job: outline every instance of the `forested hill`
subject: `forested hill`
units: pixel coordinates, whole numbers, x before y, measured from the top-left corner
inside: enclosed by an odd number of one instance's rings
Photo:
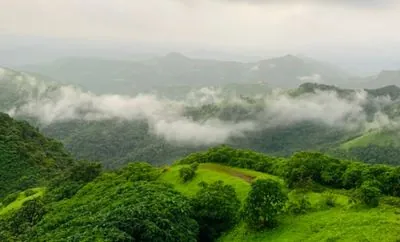
[[[44,137],[38,130],[28,124],[27,122],[14,120],[6,114],[0,112],[0,198],[11,192],[18,190],[23,190],[29,187],[40,185],[45,179],[59,171],[69,166],[73,161],[69,154],[65,151],[61,143],[52,139]]]

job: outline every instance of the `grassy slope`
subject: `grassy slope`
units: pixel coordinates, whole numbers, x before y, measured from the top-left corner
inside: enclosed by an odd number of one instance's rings
[[[285,241],[289,242],[298,241],[379,241],[383,242],[388,241],[396,241],[400,236],[400,220],[399,209],[385,205],[381,205],[377,208],[372,209],[362,208],[350,208],[348,205],[348,197],[341,193],[343,192],[330,190],[337,195],[336,207],[330,208],[319,205],[324,203],[324,194],[311,192],[307,194],[314,210],[304,215],[292,216],[287,215],[281,218],[281,223],[279,227],[273,230],[262,232],[248,232],[243,224],[240,224],[234,229],[221,238],[220,241],[226,242],[237,241]],[[250,184],[243,175],[258,178],[271,178],[283,182],[279,178],[263,173],[242,169],[233,168],[215,164],[200,164],[195,178],[184,185],[179,178],[179,168],[183,166],[172,166],[169,171],[163,174],[161,180],[173,184],[176,189],[189,196],[195,194],[198,189],[197,184],[202,181],[209,182],[220,180],[235,187],[240,200],[244,201],[250,188]]]
[[[354,147],[364,147],[370,145],[368,144],[382,145],[380,146],[393,145],[400,146],[400,141],[399,141],[397,132],[388,132],[372,131],[365,134],[342,144],[340,147],[344,149],[348,149]]]
[[[395,242],[400,236],[400,216],[396,214],[393,207],[382,206],[372,209],[348,209],[341,207],[333,208],[321,211],[313,212],[304,215],[292,217],[288,216],[282,219],[279,227],[270,231],[260,232],[247,232],[245,227],[242,223],[219,240],[221,241],[285,241],[289,242],[302,241],[347,241],[351,242],[356,241],[380,241]]]
[[[263,178],[271,178],[276,180],[281,181],[279,178],[266,174],[254,171],[246,170],[245,169],[233,168],[216,164],[204,163],[206,164],[200,164],[195,177],[193,180],[187,183],[182,183],[179,177],[179,170],[182,166],[180,165],[176,166],[172,166],[168,172],[164,173],[160,179],[174,185],[175,189],[181,192],[186,195],[191,196],[195,194],[199,189],[198,183],[203,182],[211,183],[219,180],[223,180],[227,184],[232,185],[235,189],[237,193],[240,200],[242,201],[246,198],[247,194],[250,189],[250,185],[246,177]]]
[[[0,205],[0,216],[5,214],[13,210],[17,210],[18,209],[22,206],[24,202],[31,200],[43,195],[45,190],[45,188],[40,187],[38,188],[29,189],[34,192],[36,192],[32,195],[28,196],[26,196],[25,192],[21,192],[14,202],[11,203],[4,207],[1,207]]]

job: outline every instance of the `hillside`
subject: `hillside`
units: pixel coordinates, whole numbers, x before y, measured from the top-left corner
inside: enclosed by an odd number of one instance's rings
[[[4,113],[0,113],[0,194],[1,199],[9,193],[20,190],[24,190],[27,188],[40,185],[50,176],[72,164],[72,159],[64,149],[62,144],[54,140],[47,138],[38,132],[38,130],[28,124],[27,122],[14,120]]]
[[[342,160],[338,160],[320,153],[300,152],[288,158],[274,157],[247,150],[234,149],[226,146],[219,146],[203,152],[195,153],[176,161],[172,166],[154,167],[145,163],[131,163],[118,170],[92,173],[98,168],[81,167],[73,179],[82,182],[78,189],[70,186],[71,178],[57,182],[56,187],[38,188],[19,193],[6,207],[0,207],[0,240],[5,241],[133,241],[272,241],[379,241],[396,242],[400,235],[399,224],[400,216],[398,211],[400,207],[400,192],[397,181],[400,177],[399,169],[390,166],[370,165]],[[274,217],[274,224],[255,230],[243,214],[247,206],[253,200],[249,200],[256,185],[265,182],[273,184],[287,198],[279,202],[282,206]],[[193,176],[187,181],[183,180],[182,169],[194,170]],[[259,192],[275,193],[273,187]],[[73,192],[68,196],[58,200],[60,194]],[[372,186],[372,180],[377,181]],[[382,240],[382,231],[385,236]],[[267,196],[263,199],[271,199]]]

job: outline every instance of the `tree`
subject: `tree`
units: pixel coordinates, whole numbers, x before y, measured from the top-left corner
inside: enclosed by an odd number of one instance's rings
[[[276,218],[283,210],[285,203],[287,199],[287,195],[282,191],[281,185],[277,182],[273,180],[269,179],[261,179],[256,181],[251,185],[251,189],[245,202],[243,213],[245,220],[250,227],[256,229],[260,229],[266,227],[273,227],[276,223]]]
[[[381,192],[379,188],[378,188],[380,184],[378,182],[374,181],[366,181],[360,187],[355,190],[355,194],[353,195],[353,199],[360,202],[365,204],[368,206],[373,207],[377,207],[379,204],[379,199],[381,195]]]
[[[180,178],[184,181],[182,182],[187,182],[191,180],[195,177],[197,168],[198,168],[199,164],[196,162],[194,163],[193,163],[188,167],[182,167],[179,171]]]
[[[213,241],[219,237],[221,233],[231,228],[237,223],[240,207],[240,202],[233,187],[229,185],[224,185],[223,181],[218,181],[211,184],[201,183],[202,188],[198,191],[196,195],[192,200],[192,204],[195,218],[198,223],[200,228],[199,241]]]

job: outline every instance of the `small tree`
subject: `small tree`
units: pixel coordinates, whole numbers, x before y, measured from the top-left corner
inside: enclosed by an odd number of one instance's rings
[[[273,180],[269,179],[261,179],[256,181],[252,184],[251,189],[245,203],[243,212],[244,218],[248,225],[252,228],[256,229],[260,229],[266,227],[273,227],[276,223],[276,218],[283,210],[285,203],[287,200],[287,195],[283,192],[279,183]]]
[[[187,182],[193,179],[195,175],[195,171],[189,167],[181,167],[179,171],[179,175],[183,182]]]
[[[188,167],[182,167],[179,171],[180,178],[184,181],[182,182],[187,182],[193,179],[196,174],[196,170],[197,170],[199,165],[196,161],[195,163],[193,163]]]
[[[361,187],[355,190],[355,194],[353,196],[353,200],[355,200],[365,204],[371,207],[377,207],[379,204],[379,199],[381,195],[381,193],[380,189],[379,189],[376,181],[365,181],[361,186]]]
[[[223,181],[218,181],[211,184],[201,183],[202,188],[198,191],[196,195],[192,200],[192,204],[195,217],[200,227],[199,241],[213,241],[219,237],[221,233],[233,227],[238,220],[238,215],[240,208],[240,202],[233,187],[229,185],[224,185]]]

